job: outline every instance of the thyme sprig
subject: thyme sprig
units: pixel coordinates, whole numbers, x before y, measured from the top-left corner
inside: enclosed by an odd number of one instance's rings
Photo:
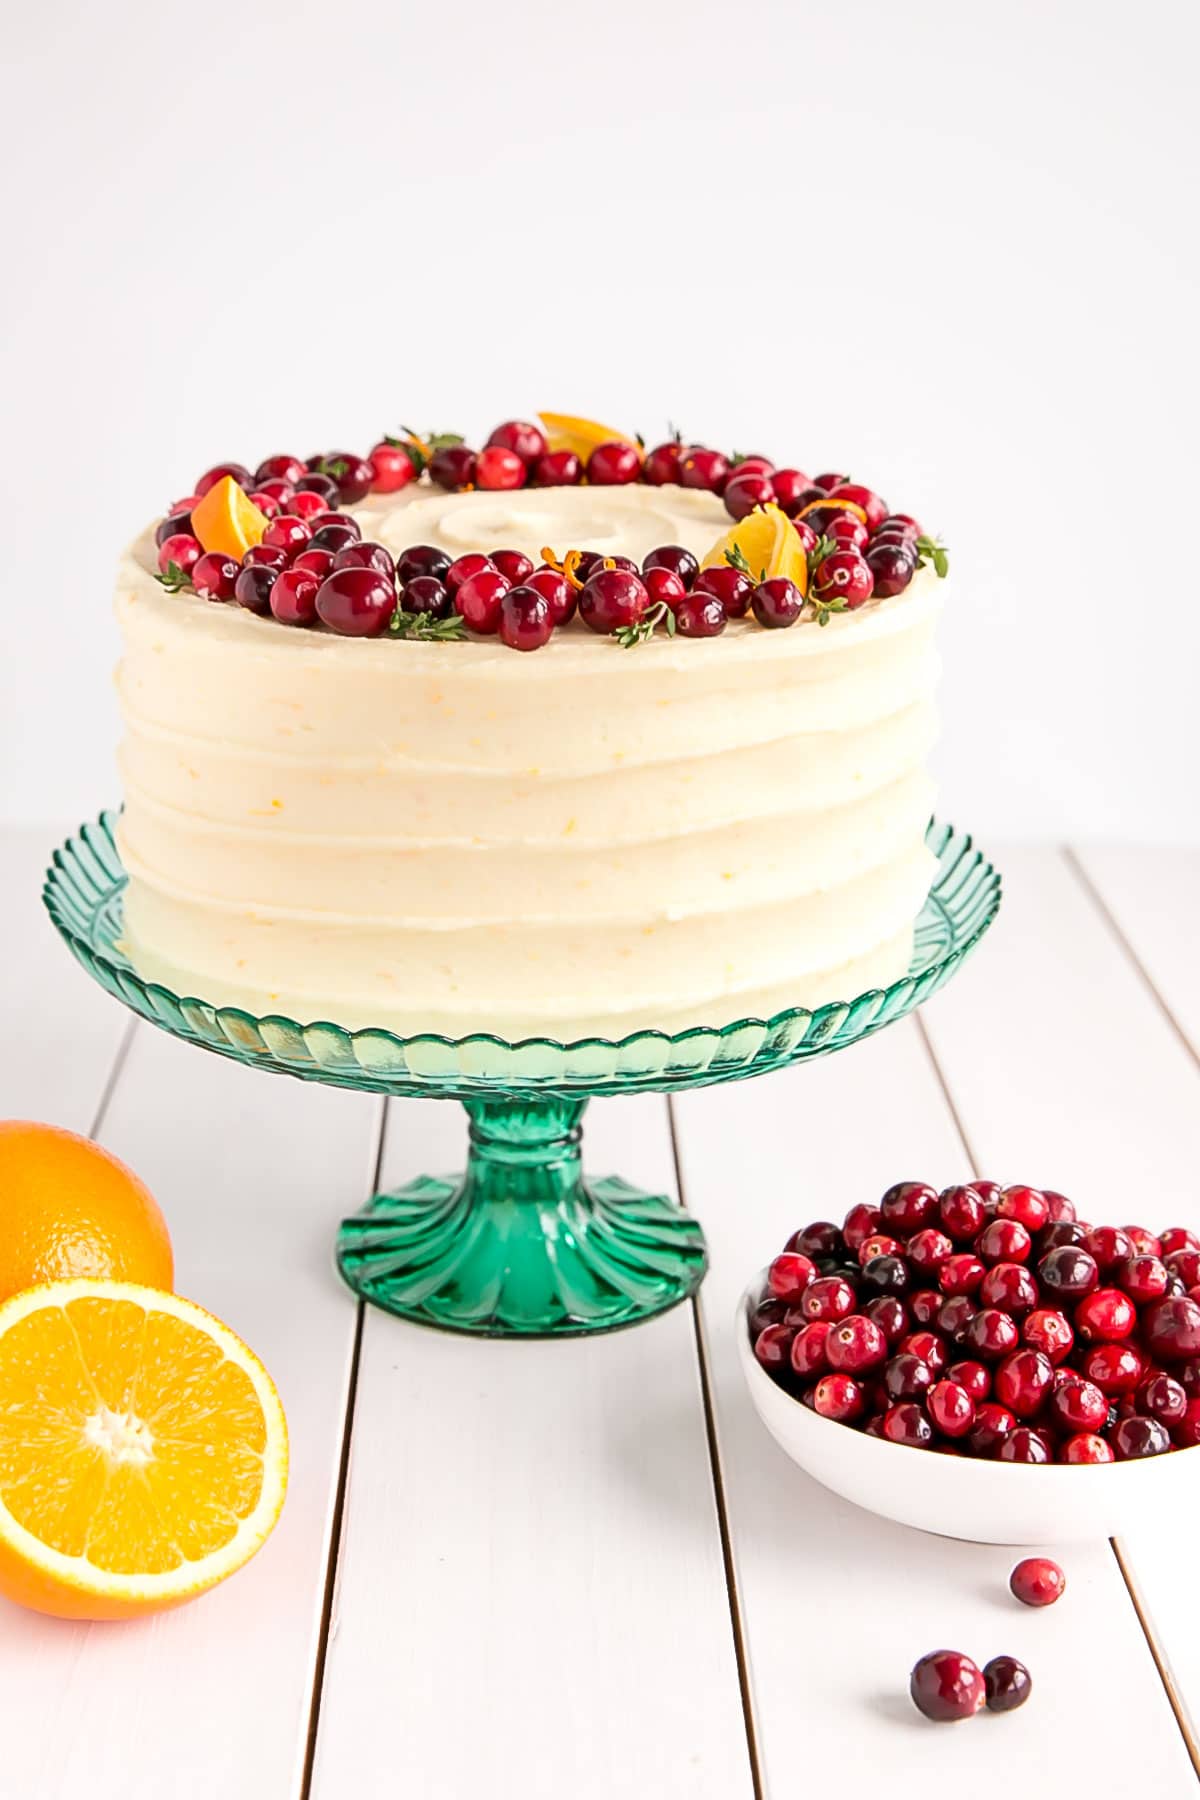
[[[389,620],[388,631],[395,636],[431,642],[462,641],[466,628],[464,619],[456,614],[441,619],[430,613],[410,613],[398,608]]]
[[[740,546],[735,542],[724,554],[726,563],[751,581],[760,582],[766,579],[766,568],[761,569],[756,578]]]
[[[948,576],[948,549],[939,539],[935,539],[923,534],[916,539],[917,567],[922,569],[931,561],[939,580]]]
[[[613,635],[622,649],[629,649],[649,640],[660,623],[664,624],[668,637],[676,635],[676,617],[666,601],[658,601],[636,623],[616,628]]]
[[[156,574],[155,578],[169,594],[192,590],[193,584],[189,573],[172,559],[164,572]]]

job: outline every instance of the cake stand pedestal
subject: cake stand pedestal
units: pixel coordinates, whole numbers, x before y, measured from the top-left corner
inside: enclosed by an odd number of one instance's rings
[[[53,922],[88,974],[133,1010],[178,1038],[249,1065],[374,1094],[460,1100],[469,1112],[470,1148],[466,1173],[455,1179],[421,1177],[395,1193],[379,1195],[340,1228],[336,1252],[342,1276],[362,1299],[401,1316],[451,1330],[512,1337],[577,1335],[635,1324],[689,1297],[705,1275],[706,1257],[700,1224],[668,1196],[647,1194],[616,1177],[584,1180],[580,1163],[581,1116],[589,1097],[671,1091],[747,1078],[850,1046],[904,1016],[944,984],[976,946],[1000,908],[1000,877],[965,835],[933,822],[926,838],[939,863],[918,924],[912,965],[901,981],[844,1002],[670,1034],[644,1030],[619,1041],[585,1039],[565,1045],[538,1038],[511,1044],[485,1033],[454,1040],[427,1033],[405,1038],[381,1029],[348,1030],[329,1022],[301,1023],[180,996],[137,975],[121,948],[121,909],[126,877],[113,839],[114,814],[104,814],[56,850],[43,895]]]

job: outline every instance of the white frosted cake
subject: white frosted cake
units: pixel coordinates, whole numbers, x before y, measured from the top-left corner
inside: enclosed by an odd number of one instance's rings
[[[794,630],[764,629],[752,612],[703,637],[656,630],[629,649],[574,617],[528,656],[496,636],[341,635],[316,619],[306,628],[157,579],[162,560],[152,529],[123,558],[116,602],[124,649],[117,677],[123,727],[120,849],[127,872],[124,942],[137,971],[183,995],[297,1019],[448,1035],[619,1037],[646,1026],[671,1031],[852,997],[903,975],[934,864],[924,842],[933,796],[925,761],[935,734],[937,579],[919,567],[903,591],[815,620],[813,590]],[[445,492],[425,477],[342,506],[363,534],[398,556],[410,545],[438,546],[452,556],[504,546],[538,561],[545,546],[642,560],[658,546],[680,546],[701,561],[732,524],[718,494],[674,484],[576,485]]]

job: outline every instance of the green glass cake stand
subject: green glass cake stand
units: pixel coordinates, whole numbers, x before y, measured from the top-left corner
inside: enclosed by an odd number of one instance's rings
[[[404,1317],[452,1330],[500,1336],[564,1336],[639,1323],[690,1296],[703,1278],[707,1259],[700,1225],[670,1197],[645,1193],[617,1177],[583,1178],[580,1117],[590,1097],[676,1090],[748,1078],[848,1047],[904,1016],[938,990],[978,944],[1000,907],[1000,877],[964,834],[934,822],[927,835],[938,867],[917,926],[913,963],[903,980],[843,1002],[669,1034],[646,1029],[618,1041],[586,1039],[564,1044],[538,1038],[511,1043],[483,1033],[456,1040],[426,1033],[403,1038],[381,1029],[348,1030],[327,1022],[304,1024],[179,996],[139,977],[121,948],[122,902],[126,878],[112,834],[116,816],[108,812],[70,838],[55,854],[43,892],[51,918],[80,963],[109,993],[175,1037],[246,1064],[312,1081],[388,1096],[418,1096],[462,1101],[469,1115],[470,1150],[465,1174],[452,1178],[422,1177],[396,1192],[381,1194],[340,1227],[336,1254],[342,1276],[362,1299]]]

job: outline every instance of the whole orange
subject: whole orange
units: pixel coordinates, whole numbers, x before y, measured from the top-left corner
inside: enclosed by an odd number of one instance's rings
[[[31,1286],[78,1278],[120,1280],[168,1291],[173,1288],[173,1255],[165,1221],[150,1191],[126,1165],[90,1140],[59,1127],[26,1121],[0,1121],[0,1302]]]

